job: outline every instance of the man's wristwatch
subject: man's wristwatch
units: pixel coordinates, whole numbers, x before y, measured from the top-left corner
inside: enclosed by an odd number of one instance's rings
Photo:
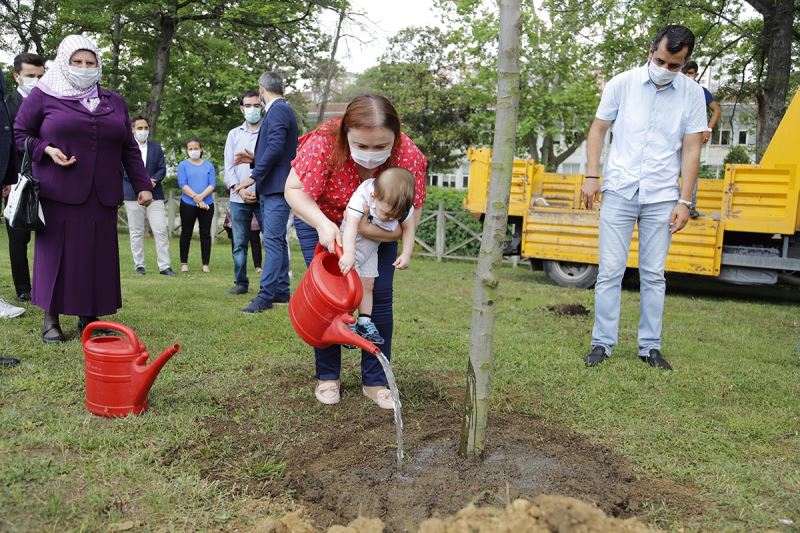
[[[692,208],[692,202],[687,200],[679,199],[677,203],[685,206],[690,209]]]
[[[707,131],[711,133],[712,131],[713,133],[713,128],[709,127],[708,126]]]

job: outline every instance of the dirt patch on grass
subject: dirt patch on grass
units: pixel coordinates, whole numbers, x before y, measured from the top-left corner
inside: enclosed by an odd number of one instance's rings
[[[226,439],[232,444],[230,457],[208,466],[207,477],[257,496],[284,496],[288,493],[318,528],[349,523],[360,516],[381,518],[388,532],[413,531],[427,518],[449,516],[469,504],[504,507],[519,498],[532,499],[541,494],[568,496],[596,505],[611,517],[625,518],[646,514],[654,508],[680,509],[683,516],[697,516],[703,511],[693,491],[668,480],[640,479],[629,464],[611,450],[588,442],[586,438],[533,417],[511,414],[493,414],[490,419],[490,438],[483,462],[464,461],[457,455],[460,421],[453,392],[418,377],[400,382],[404,408],[406,459],[402,470],[396,469],[394,427],[391,412],[379,410],[362,397],[356,380],[344,381],[341,404],[324,409],[315,404],[309,382],[290,379],[277,389],[286,391],[298,386],[308,390],[307,399],[289,398],[286,402],[296,411],[283,414],[291,418],[295,439],[260,433],[246,421],[239,423],[211,418],[205,422],[212,441]],[[264,464],[266,454],[271,454],[271,468],[253,467],[247,463]],[[263,476],[247,480],[247,473],[252,471]],[[246,405],[231,406],[233,410],[252,408]],[[276,398],[274,408],[281,408],[282,398]]]
[[[589,310],[584,306],[580,304],[557,304],[559,305],[548,306],[547,309],[551,312],[558,315],[575,316],[585,316],[589,314]]]

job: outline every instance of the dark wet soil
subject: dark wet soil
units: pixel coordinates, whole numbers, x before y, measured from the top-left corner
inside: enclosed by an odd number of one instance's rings
[[[402,471],[396,469],[394,430],[391,412],[378,410],[362,398],[356,384],[344,385],[341,404],[330,407],[331,417],[303,417],[297,410],[316,408],[309,383],[290,380],[278,389],[308,388],[307,398],[274,400],[295,412],[292,428],[295,438],[278,442],[259,434],[245,421],[235,422],[230,418],[208,418],[205,423],[212,439],[226,439],[239,447],[241,462],[273,447],[279,448],[277,460],[287,462],[280,478],[243,479],[236,456],[210,465],[204,475],[229,487],[257,495],[290,496],[305,509],[304,515],[320,528],[347,523],[360,516],[381,518],[388,532],[413,531],[426,518],[453,514],[469,503],[502,507],[520,497],[531,499],[541,494],[569,496],[594,504],[610,516],[624,518],[644,515],[649,509],[663,507],[678,509],[687,517],[703,513],[695,490],[668,480],[639,478],[628,463],[613,451],[590,442],[586,438],[533,417],[511,414],[493,414],[490,419],[489,439],[484,461],[474,462],[460,458],[457,453],[461,419],[456,407],[460,405],[460,390],[427,389],[410,391],[404,406],[406,459]],[[399,385],[402,399],[404,384],[401,376]],[[420,381],[405,385],[420,387]]]
[[[548,306],[548,310],[555,314],[561,315],[574,316],[584,316],[589,314],[589,310],[584,306],[580,304],[559,304],[552,306]]]

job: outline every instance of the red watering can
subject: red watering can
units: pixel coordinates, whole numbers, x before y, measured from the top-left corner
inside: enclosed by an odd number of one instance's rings
[[[114,417],[126,416],[132,413],[139,414],[147,409],[147,395],[154,381],[164,364],[179,350],[180,346],[176,344],[166,350],[150,365],[146,365],[149,355],[145,346],[131,329],[124,325],[116,322],[95,321],[87,325],[83,331],[82,340],[85,358],[86,395],[85,404],[89,411],[99,416]],[[92,331],[99,328],[112,330],[124,333],[125,337],[113,336],[105,336],[91,337]]]
[[[336,254],[332,254],[318,244],[313,258],[297,289],[290,299],[288,312],[291,324],[303,341],[316,348],[325,348],[334,344],[348,344],[357,346],[375,355],[381,352],[376,346],[352,331],[347,324],[354,324],[355,320],[352,314],[361,302],[363,291],[361,281],[355,269],[350,270],[347,275],[342,275],[338,262],[343,252],[339,245],[335,244]]]

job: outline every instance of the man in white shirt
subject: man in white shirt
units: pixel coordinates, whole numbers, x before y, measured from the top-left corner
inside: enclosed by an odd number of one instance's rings
[[[171,268],[168,225],[165,211],[164,192],[161,182],[166,177],[166,165],[163,150],[160,144],[149,139],[149,123],[146,117],[139,115],[132,119],[132,130],[141,152],[143,161],[153,186],[153,201],[147,206],[140,205],[127,175],[123,176],[123,184],[124,200],[129,228],[131,250],[136,274],[142,275],[146,273],[144,252],[145,218],[148,220],[155,240],[159,273],[166,276],[177,276]]]
[[[239,97],[239,108],[245,120],[241,125],[234,128],[228,133],[224,151],[224,181],[230,192],[230,209],[233,243],[234,285],[227,293],[232,294],[246,294],[249,289],[249,279],[247,275],[247,259],[251,229],[251,222],[254,215],[259,222],[261,218],[259,202],[246,203],[242,195],[248,192],[255,194],[255,183],[243,187],[243,182],[249,182],[252,170],[248,163],[237,164],[235,157],[238,153],[254,151],[263,117],[263,110],[258,92],[250,89]]]
[[[588,138],[587,174],[582,185],[582,199],[590,209],[601,190],[599,180],[600,158],[607,130],[612,129],[612,141],[605,164],[599,231],[599,271],[595,289],[595,320],[592,335],[592,350],[583,360],[589,366],[596,366],[608,358],[617,342],[622,278],[624,274],[634,225],[638,222],[640,293],[640,319],[638,331],[638,350],[640,359],[656,369],[672,370],[660,352],[665,288],[665,264],[672,234],[682,229],[689,219],[692,191],[697,178],[703,134],[707,128],[703,88],[679,72],[693,51],[695,37],[687,27],[672,24],[658,31],[650,48],[647,65],[630,70],[612,78],[605,87]],[[679,189],[678,176],[683,178]]]

